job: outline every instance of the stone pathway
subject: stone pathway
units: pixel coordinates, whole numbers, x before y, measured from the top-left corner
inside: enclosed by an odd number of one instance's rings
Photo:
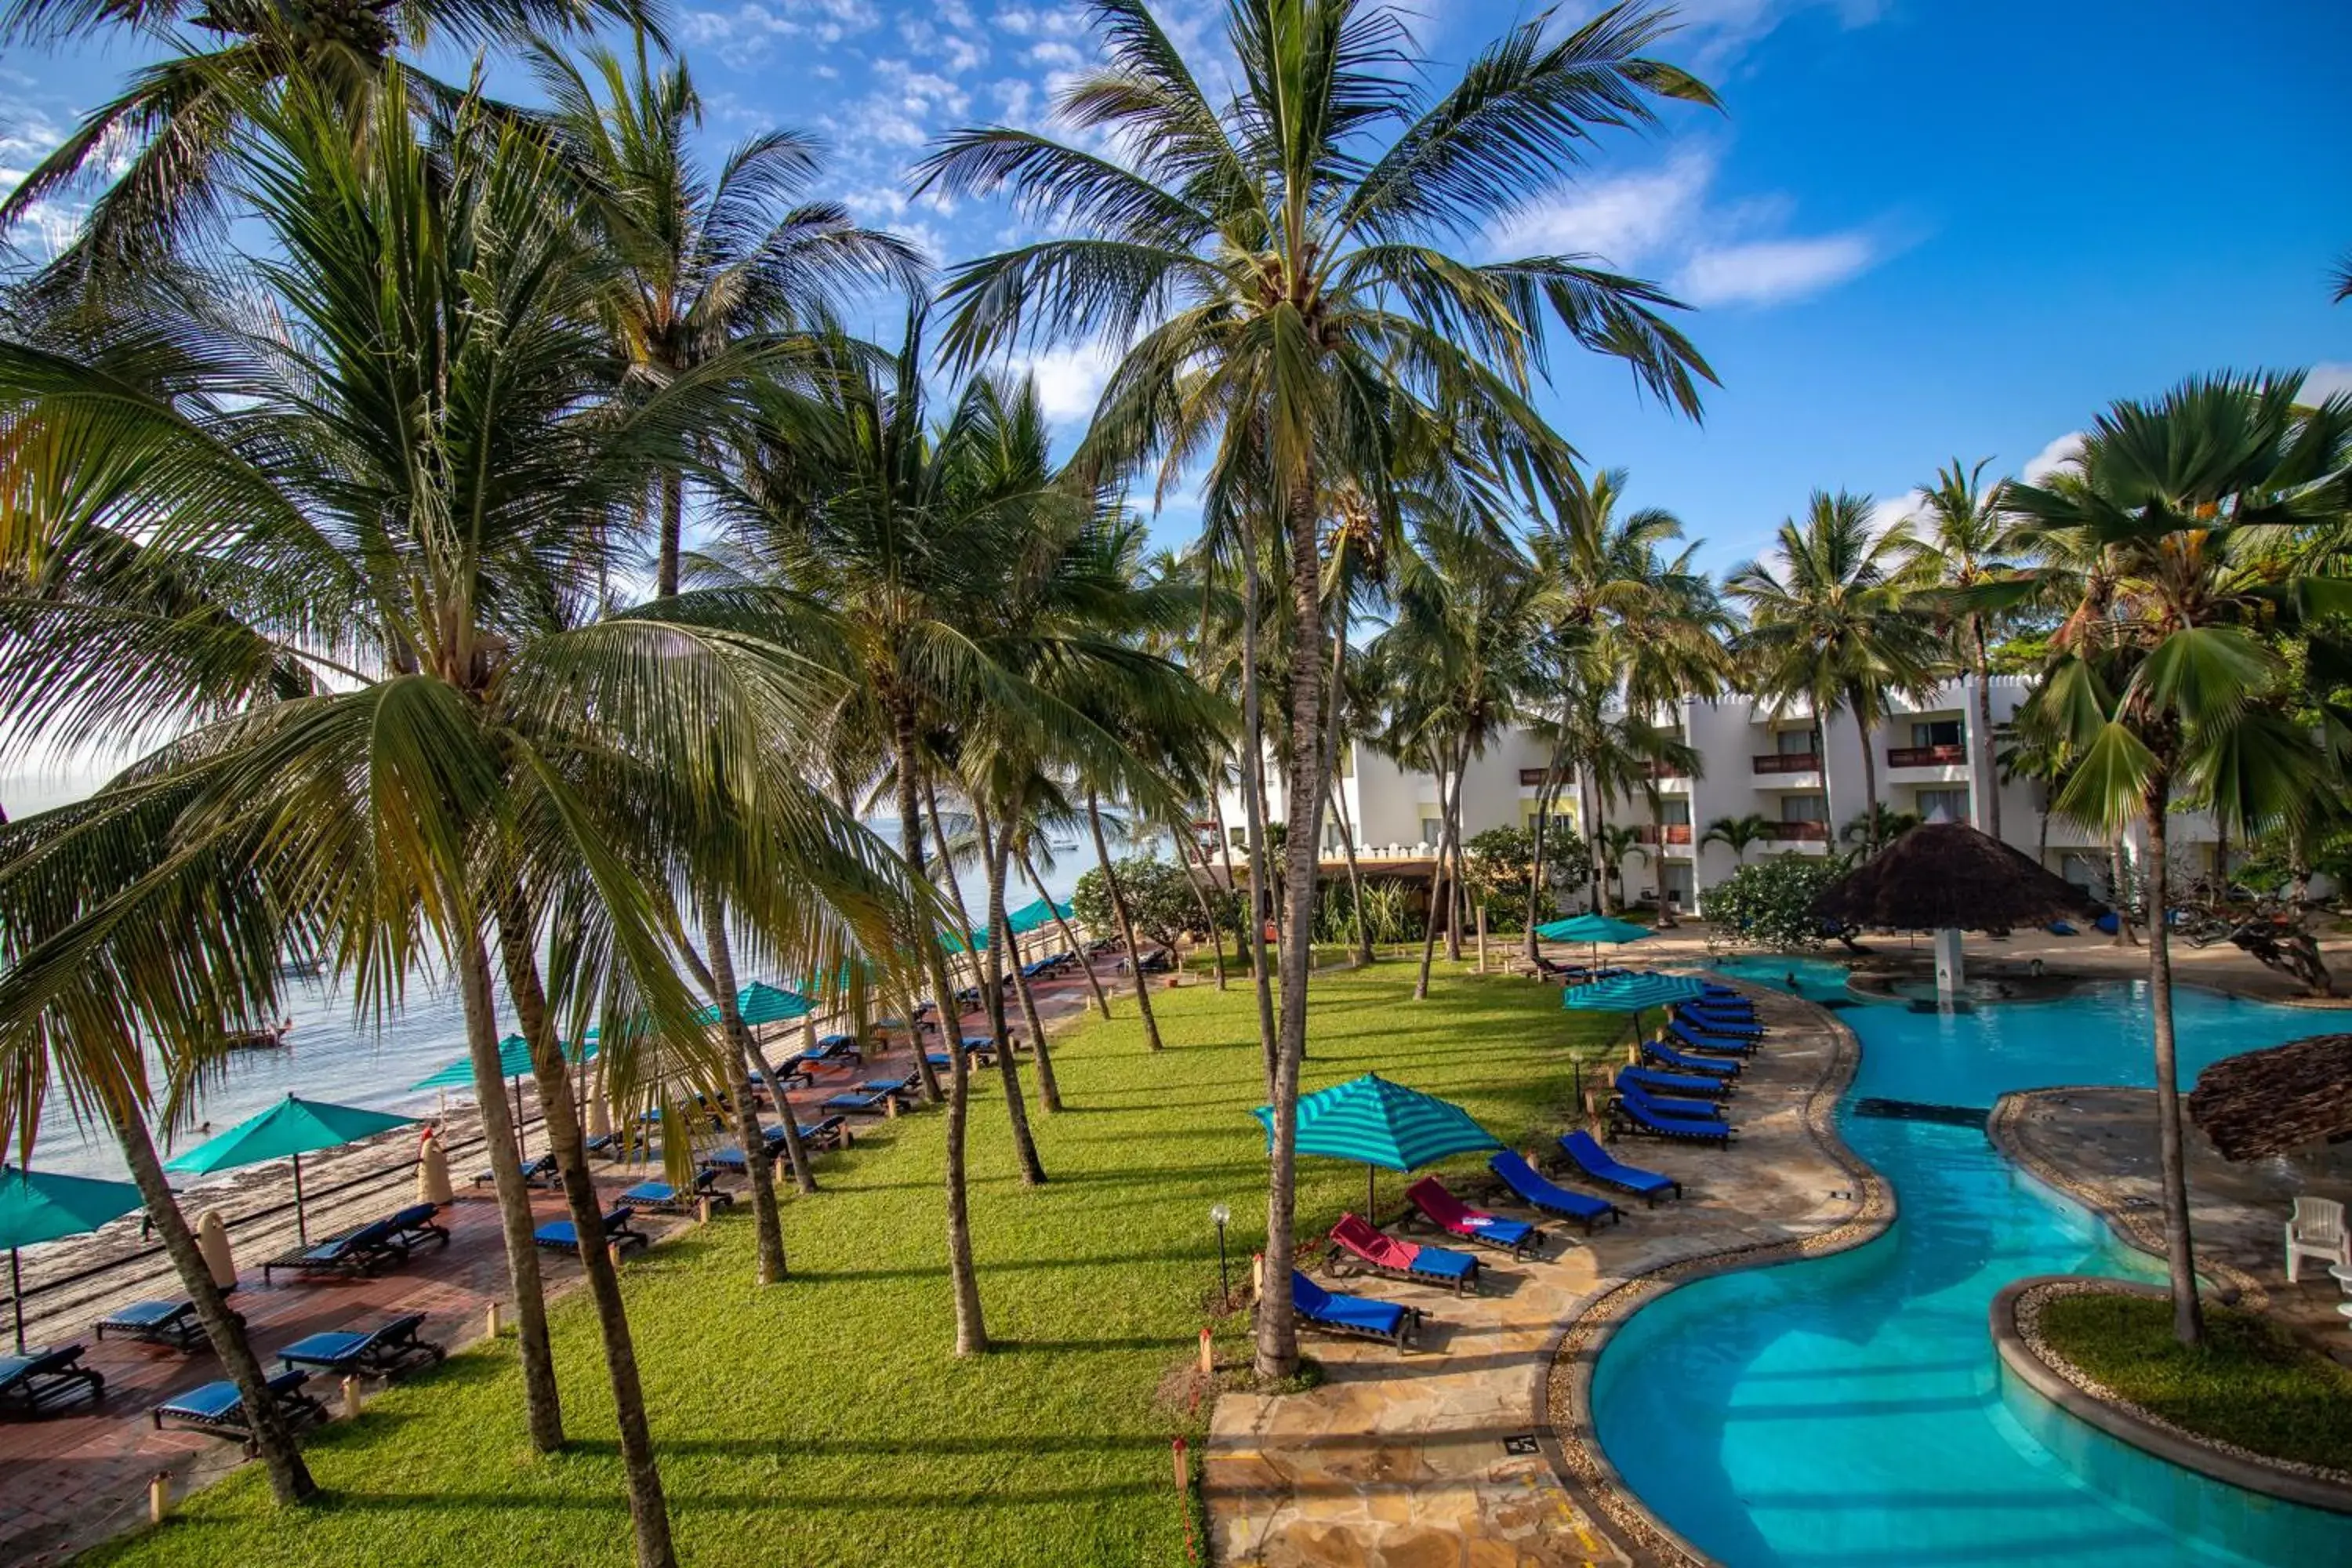
[[[2186,1131],[2192,1228],[2200,1272],[2346,1364],[2352,1364],[2352,1337],[2336,1306],[2347,1299],[2322,1260],[2305,1258],[2298,1284],[2285,1281],[2282,1227],[2296,1194],[2334,1198],[2352,1205],[2352,1148],[2341,1145],[2240,1164],[2224,1162],[2192,1125]],[[2051,1089],[2007,1095],[1996,1108],[1987,1131],[2004,1154],[2101,1215],[2123,1239],[2161,1260],[2163,1249],[2154,1093],[2148,1089],[2099,1087]]]
[[[1223,1394],[1215,1408],[1203,1471],[1214,1561],[1233,1568],[1528,1568],[1650,1562],[1662,1555],[1604,1470],[1584,1462],[1591,1450],[1571,1410],[1556,1433],[1549,1416],[1555,1360],[1567,1325],[1631,1279],[1699,1256],[1790,1244],[1852,1222],[1863,1208],[1854,1176],[1819,1138],[1818,1122],[1852,1058],[1848,1037],[1811,1007],[1773,993],[1757,998],[1772,1033],[1730,1105],[1738,1140],[1724,1152],[1626,1139],[1613,1149],[1622,1159],[1682,1179],[1685,1199],[1648,1209],[1631,1197],[1625,1220],[1586,1240],[1578,1227],[1547,1224],[1552,1240],[1543,1258],[1519,1264],[1486,1253],[1482,1293],[1467,1298],[1412,1284],[1355,1278],[1334,1287],[1416,1305],[1430,1312],[1417,1350],[1402,1355],[1380,1344],[1313,1336],[1308,1345],[1327,1377],[1314,1391],[1281,1396]],[[1465,1196],[1507,1214],[1526,1213],[1495,1193],[1455,1181]]]

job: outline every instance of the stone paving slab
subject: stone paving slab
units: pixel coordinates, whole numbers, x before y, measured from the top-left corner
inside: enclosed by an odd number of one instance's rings
[[[1539,1568],[1651,1561],[1653,1547],[1596,1504],[1591,1488],[1562,1475],[1548,1410],[1550,1374],[1564,1327],[1623,1282],[1679,1260],[1735,1248],[1788,1243],[1852,1221],[1860,1207],[1853,1173],[1822,1143],[1811,1121],[1823,1079],[1850,1059],[1824,1014],[1774,993],[1757,997],[1771,1033],[1730,1104],[1738,1138],[1727,1151],[1625,1139],[1612,1149],[1621,1158],[1684,1181],[1685,1200],[1647,1209],[1632,1198],[1625,1220],[1585,1240],[1578,1227],[1547,1224],[1553,1237],[1542,1258],[1519,1264],[1485,1254],[1483,1292],[1467,1298],[1410,1283],[1349,1279],[1334,1287],[1405,1302],[1429,1312],[1418,1349],[1402,1355],[1381,1344],[1310,1336],[1307,1350],[1327,1371],[1324,1384],[1300,1394],[1221,1396],[1213,1415],[1203,1468],[1214,1561],[1233,1568]],[[1465,1196],[1506,1214],[1527,1214],[1500,1194],[1458,1183]],[[1514,1453],[1511,1438],[1538,1438],[1537,1452]],[[1573,1123],[1565,1105],[1553,1133]]]

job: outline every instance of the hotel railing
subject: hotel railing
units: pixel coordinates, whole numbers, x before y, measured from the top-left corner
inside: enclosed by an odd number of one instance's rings
[[[1692,842],[1692,828],[1690,824],[1663,824],[1663,842],[1671,845],[1685,845]],[[1655,844],[1661,842],[1659,825],[1641,825],[1636,829],[1637,841],[1646,844]]]
[[[1829,838],[1828,824],[1822,822],[1794,821],[1783,821],[1770,824],[1768,830],[1768,837],[1778,841],[1827,842]]]
[[[1890,767],[1959,765],[1967,762],[1967,748],[1962,744],[1902,748],[1889,748],[1885,754]]]
[[[1752,756],[1753,772],[1759,773],[1798,773],[1821,771],[1822,758],[1816,753],[1765,753]]]

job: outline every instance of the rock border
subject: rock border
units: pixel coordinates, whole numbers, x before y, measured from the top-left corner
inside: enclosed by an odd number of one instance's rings
[[[1997,1294],[1990,1310],[1990,1330],[2001,1363],[2036,1394],[2108,1436],[2177,1466],[2240,1489],[2334,1513],[2352,1514],[2352,1472],[2273,1458],[2189,1430],[2125,1399],[2087,1374],[2051,1346],[2040,1331],[2041,1312],[2049,1301],[2067,1295],[2108,1294],[2166,1300],[2168,1291],[2153,1285],[2097,1276],[2039,1275],[2015,1281]]]
[[[1580,1506],[1604,1520],[1639,1560],[1684,1568],[1710,1568],[1714,1561],[1655,1515],[1637,1498],[1601,1450],[1591,1420],[1591,1384],[1598,1359],[1611,1339],[1638,1310],[1682,1286],[1717,1275],[1847,1251],[1878,1238],[1894,1224],[1897,1207],[1891,1185],[1845,1145],[1834,1128],[1834,1110],[1858,1068],[1862,1048],[1859,1039],[1832,1011],[1802,997],[1772,989],[1768,995],[1810,1011],[1832,1045],[1831,1059],[1806,1095],[1800,1116],[1818,1149],[1853,1181],[1854,1206],[1849,1216],[1807,1237],[1744,1245],[1659,1264],[1600,1291],[1581,1304],[1555,1338],[1538,1376],[1538,1438],[1564,1485]],[[1727,984],[1741,979],[1709,971]]]

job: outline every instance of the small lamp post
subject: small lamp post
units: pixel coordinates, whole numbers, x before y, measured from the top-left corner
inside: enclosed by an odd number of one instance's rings
[[[1220,1306],[1223,1310],[1230,1302],[1227,1269],[1226,1228],[1232,1215],[1226,1204],[1219,1202],[1212,1205],[1210,1216],[1217,1231],[1220,1271]]]

